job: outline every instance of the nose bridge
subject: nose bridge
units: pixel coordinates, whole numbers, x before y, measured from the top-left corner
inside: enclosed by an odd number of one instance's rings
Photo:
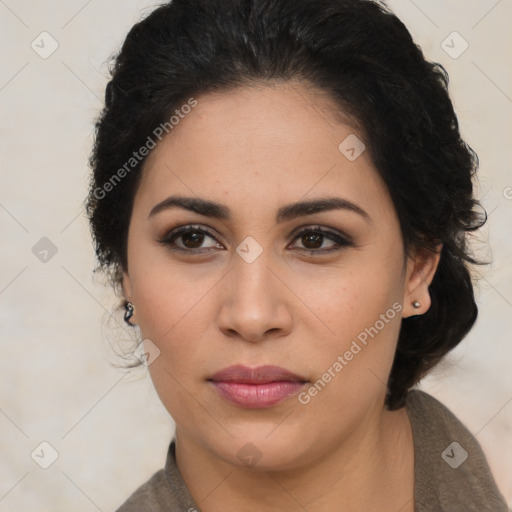
[[[258,306],[262,308],[270,305],[273,300],[274,293],[272,279],[272,274],[268,267],[271,266],[270,250],[265,250],[251,241],[244,241],[236,250],[237,254],[234,258],[231,274],[234,287],[232,291],[237,297],[237,303],[241,304],[247,302],[246,306],[251,306],[251,308]]]
[[[290,320],[289,313],[284,303],[286,299],[280,295],[283,291],[272,271],[271,252],[256,245],[254,240],[246,240],[239,245],[233,257],[231,270],[227,276],[227,281],[223,287],[223,293],[219,318],[220,328],[226,332],[236,332],[246,340],[255,341],[260,340],[266,332],[272,329],[286,329]]]

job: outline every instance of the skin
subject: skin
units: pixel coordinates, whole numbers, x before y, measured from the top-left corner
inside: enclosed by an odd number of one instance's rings
[[[161,352],[149,368],[157,393],[176,423],[176,461],[190,492],[203,512],[226,510],[263,511],[333,511],[343,505],[343,511],[413,511],[414,461],[412,430],[406,410],[388,411],[383,403],[402,318],[426,312],[430,306],[429,288],[439,261],[439,254],[416,252],[405,260],[399,223],[386,186],[374,168],[367,152],[350,162],[337,147],[350,134],[362,135],[353,127],[333,118],[334,104],[324,95],[299,83],[287,82],[245,87],[226,93],[211,93],[197,98],[198,104],[148,156],[142,180],[135,197],[128,238],[128,266],[123,276],[123,290],[136,309],[132,321]],[[301,404],[295,395],[267,409],[244,409],[223,399],[206,379],[227,365],[242,364],[252,367],[267,364],[279,365],[315,383],[348,350],[353,340],[397,303],[403,307],[308,404]],[[334,209],[276,223],[276,211],[288,203],[334,196],[354,202],[368,214],[369,220],[351,210]],[[216,219],[181,208],[166,209],[149,218],[150,209],[171,195],[208,199],[226,206],[232,212],[229,220]],[[159,243],[173,228],[190,224],[208,229],[216,238],[177,238],[174,245],[190,252],[181,252]],[[326,236],[313,240],[297,235],[301,227],[317,227],[351,238],[352,245],[341,247]],[[250,235],[263,250],[256,260],[248,264],[235,250]],[[260,460],[250,468],[236,453],[249,442]],[[421,303],[419,310],[412,307],[414,300]]]

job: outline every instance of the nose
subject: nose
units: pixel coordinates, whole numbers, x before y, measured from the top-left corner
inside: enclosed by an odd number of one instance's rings
[[[293,320],[291,304],[291,293],[286,285],[286,277],[282,268],[271,262],[264,252],[254,261],[249,263],[237,254],[233,257],[232,267],[225,277],[221,287],[221,303],[218,319],[219,328],[225,336],[253,343],[264,341],[270,338],[277,338],[287,335],[291,331]]]

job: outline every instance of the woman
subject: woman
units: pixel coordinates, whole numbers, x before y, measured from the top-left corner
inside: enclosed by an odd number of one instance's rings
[[[177,425],[164,467],[127,499],[118,511],[363,511],[507,511],[479,445],[455,416],[429,394],[411,388],[468,334],[478,315],[468,265],[477,263],[466,245],[466,235],[484,224],[471,188],[477,157],[461,138],[442,66],[427,62],[402,23],[382,5],[369,0],[176,0],[160,7],[132,28],[116,60],[97,127],[87,208],[101,270],[108,271],[126,309],[125,320],[140,329],[145,360],[159,396]]]

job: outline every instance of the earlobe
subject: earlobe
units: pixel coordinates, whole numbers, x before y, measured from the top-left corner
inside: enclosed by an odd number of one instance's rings
[[[428,289],[433,280],[439,264],[443,245],[439,243],[436,247],[436,252],[432,252],[425,249],[417,251],[414,257],[409,260],[408,265],[407,280],[405,284],[405,291],[403,313],[403,318],[426,313],[431,305],[431,297]]]
[[[125,297],[129,300],[130,300],[131,294],[131,284],[129,276],[127,271],[123,271],[122,274],[121,286]]]

